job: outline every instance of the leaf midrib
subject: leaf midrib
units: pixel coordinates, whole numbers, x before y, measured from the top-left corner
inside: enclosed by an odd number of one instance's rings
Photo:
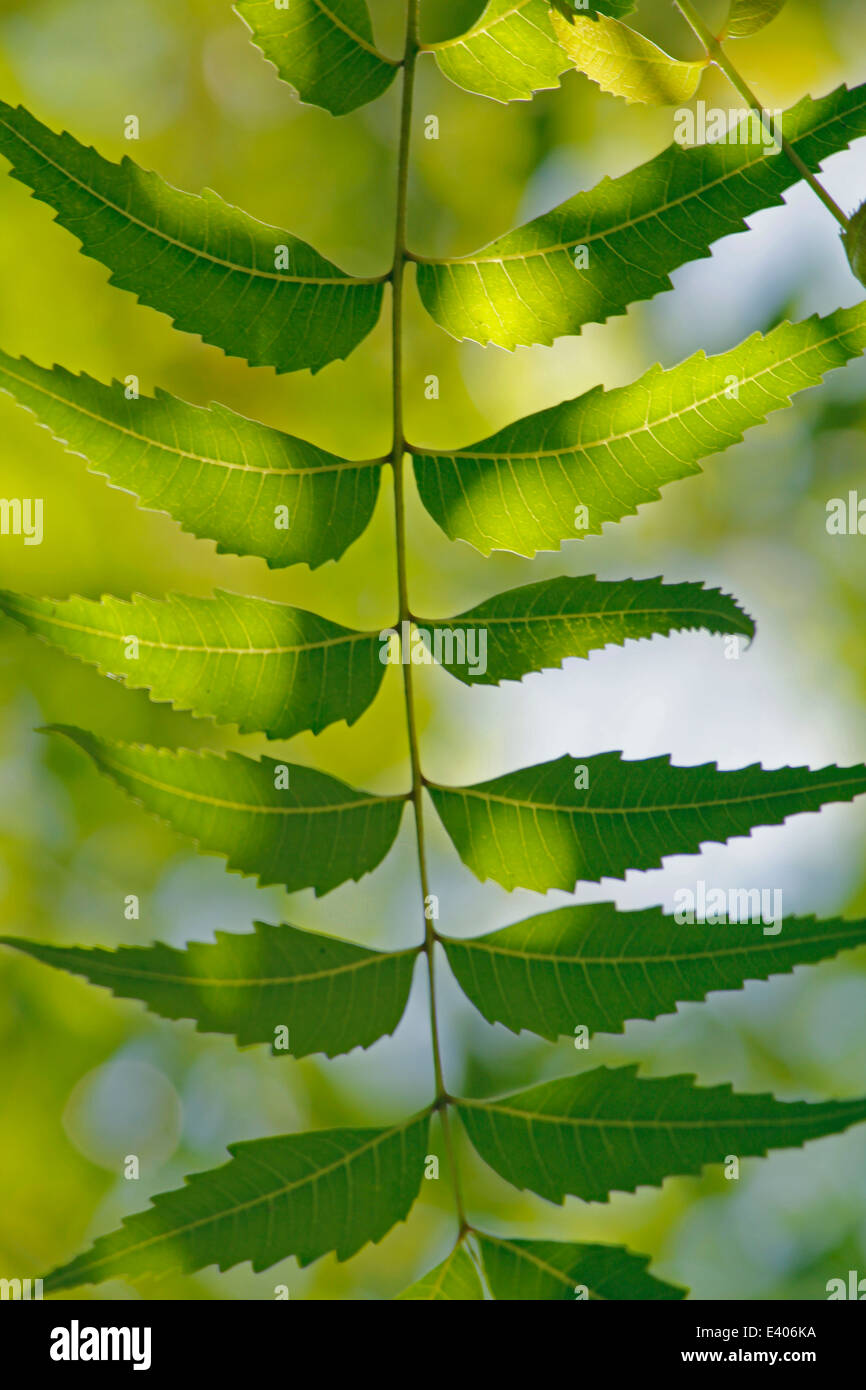
[[[0,376],[7,375],[27,388],[93,421],[139,442],[180,458],[210,466],[265,475],[294,476],[317,475],[349,468],[381,467],[383,459],[354,461],[334,458],[330,462],[314,466],[275,468],[228,461],[197,454],[132,430],[108,417],[87,409],[79,403],[50,391],[46,387],[19,376],[4,364],[0,362]],[[75,449],[70,442],[48,425],[49,432],[67,445],[70,451],[87,460],[88,456]],[[16,402],[31,413],[36,412],[12,392],[8,392]],[[187,408],[209,414],[207,407],[190,406]],[[281,434],[265,426],[260,426],[270,433]]]
[[[395,68],[401,66],[400,62],[381,53],[373,44],[366,40],[351,28],[348,24],[333,13],[323,0],[312,0],[322,14],[363,49],[381,61]]]
[[[458,1106],[491,1111],[528,1122],[541,1122],[581,1127],[668,1130],[696,1130],[738,1127],[742,1128],[754,1125],[769,1127],[811,1126],[817,1117],[807,1115],[718,1117],[712,1116],[690,1119],[656,1119],[641,1117],[634,1119],[560,1115],[518,1109],[490,1101],[468,1100],[462,1097]],[[840,1116],[850,1109],[855,1113],[863,1112],[863,1101],[814,1102],[815,1109],[825,1106],[833,1107]],[[747,1093],[733,1093],[736,1098],[750,1098]],[[810,1104],[807,1102],[789,1102],[789,1104]]]
[[[857,784],[842,781],[822,783],[811,782],[806,786],[776,790],[768,790],[735,797],[728,797],[707,801],[696,801],[644,806],[571,806],[522,800],[492,793],[481,792],[474,788],[452,787],[432,782],[426,783],[433,790],[453,795],[468,797],[533,811],[547,811],[565,815],[606,815],[615,816],[645,814],[654,815],[676,811],[700,810],[765,801],[781,797],[794,796],[809,792],[819,793]],[[866,775],[863,780],[866,790]]]
[[[424,948],[420,946],[393,952],[372,952],[369,959],[362,959],[319,971],[285,977],[266,976],[262,977],[221,979],[194,975],[175,975],[158,971],[141,970],[113,963],[93,962],[101,973],[113,976],[161,984],[172,984],[218,988],[258,988],[307,983],[365,968],[378,966],[385,961],[391,961],[417,955]],[[56,951],[57,956],[69,957],[73,973],[85,973],[88,963],[62,949]],[[14,945],[14,939],[6,939]],[[149,949],[145,948],[124,948],[129,949]]]
[[[438,620],[447,622],[452,626],[472,626],[468,619],[476,619],[486,627],[501,625],[531,625],[537,622],[553,623],[558,621],[569,623],[581,620],[596,621],[611,619],[643,618],[656,619],[669,616],[696,619],[715,618],[721,621],[728,621],[732,614],[712,609],[687,608],[680,609],[672,605],[656,609],[640,607],[594,611],[587,610],[531,613],[523,615],[490,617],[486,615],[471,611],[452,619]],[[432,625],[429,620],[418,620],[423,625]]]
[[[269,656],[299,653],[360,641],[369,641],[376,638],[376,633],[351,633],[327,639],[288,646],[272,647],[240,647],[197,645],[168,642],[140,637],[136,634],[120,634],[97,629],[23,607],[20,611],[30,617],[61,628],[101,639],[128,642],[130,636],[134,636],[139,646],[161,651],[192,653],[202,653],[208,655]],[[2,591],[0,591],[0,604],[2,604]]]
[[[143,772],[125,766],[100,753],[97,764],[134,781],[138,781],[171,795],[223,809],[263,815],[303,815],[336,813],[371,806],[378,806],[406,801],[407,795],[375,796],[362,796],[348,803],[287,807],[261,806],[245,803],[237,803],[202,793],[198,793],[163,782]]]
[[[491,954],[559,965],[598,966],[645,966],[716,959],[722,957],[785,949],[786,943],[781,943],[774,937],[745,945],[710,949],[698,952],[681,952],[659,955],[576,956],[516,949],[485,943],[483,938],[450,938],[443,938],[447,944],[474,950],[481,950]],[[841,938],[863,941],[862,923],[858,932],[839,932],[821,933],[812,937],[798,937],[788,949],[795,949],[825,943],[830,944]]]

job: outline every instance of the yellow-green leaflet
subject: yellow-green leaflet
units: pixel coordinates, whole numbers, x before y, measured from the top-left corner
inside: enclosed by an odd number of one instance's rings
[[[729,352],[707,358],[703,352],[666,371],[657,365],[631,385],[608,392],[598,386],[576,398],[514,422],[478,443],[436,452],[415,449],[415,476],[424,505],[449,537],[468,541],[485,554],[496,548],[527,555],[560,547],[563,541],[600,533],[604,525],[635,514],[641,505],[658,500],[662,487],[700,472],[700,461],[741,441],[744,431],[763,422],[769,413],[788,406],[794,393],[820,382],[827,372],[842,366],[866,350],[866,301],[828,316],[780,326],[764,337],[757,334]]]
[[[71,454],[85,458],[91,470],[105,476],[111,485],[134,493],[144,508],[168,512],[186,532],[216,541],[218,552],[262,557],[274,569],[304,561],[313,567],[340,556],[368,526],[379,493],[381,460],[348,461],[284,432],[244,417],[222,405],[194,406],[158,389],[154,397],[129,393],[121,381],[106,385],[84,374],[75,375],[59,365],[49,369],[0,351],[0,388],[33,414]]]
[[[617,21],[600,16],[594,20],[576,15],[567,19],[559,11],[552,11],[552,22],[558,41],[573,64],[604,91],[623,98],[628,102],[661,105],[672,105],[689,101],[697,89],[708,61],[685,62],[676,60],[640,33]]]
[[[353,724],[375,698],[384,674],[378,635],[353,631],[310,612],[261,599],[220,592],[211,598],[177,595],[156,601],[136,594],[130,603],[108,596],[97,603],[77,596],[66,600],[41,599],[0,590],[0,610],[32,633],[136,688],[147,688],[151,698],[238,727],[241,732],[262,732],[273,738],[288,738],[307,729],[318,732],[340,718]]]

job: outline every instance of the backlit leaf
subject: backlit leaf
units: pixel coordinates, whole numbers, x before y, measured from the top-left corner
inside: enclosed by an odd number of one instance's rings
[[[568,756],[463,788],[429,784],[432,800],[461,858],[479,879],[493,878],[509,890],[520,887],[542,892],[554,889],[572,890],[577,882],[624,876],[629,869],[659,868],[666,856],[697,852],[704,843],[719,843],[748,834],[758,825],[779,825],[790,815],[818,809],[831,801],[849,801],[866,791],[866,766],[762,769],[759,765],[723,772],[713,764],[674,766],[666,756],[626,762],[618,751],[588,757]]]
[[[482,937],[443,940],[450,967],[464,992],[490,1023],[502,1023],[516,1033],[526,1029],[550,1040],[573,1033],[578,1024],[595,1031],[620,1032],[629,1018],[652,1019],[675,1010],[679,1001],[701,1000],[714,991],[740,989],[747,980],[764,980],[802,965],[821,961],[866,943],[866,921],[793,916],[767,925],[762,918],[762,900],[758,890],[737,892],[737,921],[680,923],[657,908],[619,912],[611,902],[578,905],[535,916]]]
[[[550,344],[559,336],[578,333],[583,325],[623,313],[630,304],[672,288],[670,273],[682,264],[709,256],[711,244],[724,236],[746,230],[746,216],[782,202],[782,193],[799,180],[799,173],[780,153],[770,157],[750,118],[734,128],[729,140],[685,148],[676,142],[653,159],[618,178],[605,180],[471,255],[450,260],[418,259],[418,289],[429,314],[451,335],[513,349],[520,344]],[[866,133],[866,84],[854,89],[841,88],[817,101],[806,98],[782,115],[784,133],[794,149],[814,172],[826,158]]]
[[[296,236],[256,220],[207,189],[199,196],[177,190],[152,171],[141,169],[127,157],[114,164],[66,133],[58,135],[22,108],[0,103],[0,153],[10,161],[13,174],[56,212],[56,220],[79,240],[83,252],[111,269],[110,283],[135,294],[142,303],[169,315],[178,327],[256,366],[271,366],[282,373],[310,367],[315,372],[336,358],[346,358],[378,321],[383,293],[382,279],[357,279],[345,273]]]
[[[277,8],[273,0],[236,0],[235,10],[251,31],[253,41],[276,68],[281,79],[295,88],[302,101],[325,108],[334,115],[343,115],[375,99],[390,85],[399,65],[379,52],[375,46],[366,0],[291,0],[287,7]]]
[[[44,1292],[51,1293],[115,1278],[180,1271],[190,1273],[215,1264],[221,1271],[248,1260],[256,1273],[293,1254],[303,1267],[331,1250],[343,1261],[369,1242],[377,1242],[409,1213],[421,1183],[429,1123],[426,1115],[385,1129],[333,1129],[244,1142],[229,1146],[230,1163],[190,1176],[182,1188],[155,1196],[151,1208],[126,1218],[118,1230],[97,1240],[90,1250],[45,1277]]]
[[[350,630],[312,613],[262,599],[219,592],[212,598],[174,595],[161,602],[136,595],[130,603],[108,596],[97,602],[78,597],[55,601],[0,591],[0,610],[32,633],[135,687],[148,689],[151,699],[237,726],[241,732],[263,732],[273,738],[288,738],[303,730],[318,732],[340,718],[353,724],[376,697],[385,669],[379,658],[379,636]]]
[[[349,462],[284,432],[250,420],[216,403],[207,408],[190,405],[157,388],[156,397],[127,398],[123,384],[105,385],[83,374],[76,376],[60,366],[47,369],[0,352],[0,388],[33,414],[69,452],[86,459],[92,471],[104,475],[113,486],[135,493],[145,508],[168,512],[188,533],[215,540],[219,552],[262,557],[273,568],[304,561],[314,567],[339,556],[368,527],[380,486],[381,461]]]
[[[452,39],[424,46],[433,55],[442,73],[458,86],[502,102],[530,99],[537,90],[558,87],[560,75],[572,65],[569,56],[563,49],[551,25],[551,5],[548,0],[490,0],[471,29]],[[592,10],[623,16],[634,9],[636,0],[599,0]]]
[[[794,393],[819,383],[827,372],[842,366],[866,350],[866,302],[827,316],[781,325],[762,338],[758,333],[727,353],[709,358],[702,352],[667,371],[656,365],[635,383],[609,391],[596,387],[578,397],[516,421],[478,443],[453,451],[415,451],[415,476],[424,505],[450,538],[467,540],[484,553],[507,548],[523,555],[559,547],[564,540],[600,533],[604,524],[635,514],[642,504],[658,500],[662,486],[700,472],[699,462],[741,441],[744,431],[765,421],[770,412],[788,406]]]
[[[442,661],[451,674],[467,684],[497,684],[505,680],[519,680],[531,672],[559,666],[569,657],[586,657],[593,649],[677,630],[703,629],[717,634],[734,633],[754,637],[755,625],[730,596],[695,583],[665,585],[661,579],[600,581],[591,576],[554,578],[500,593],[464,613],[442,621],[417,619],[421,630],[427,634],[425,643],[435,656],[437,639],[443,658],[450,652],[456,659]],[[483,662],[460,659],[462,655],[477,655],[482,632],[486,643]],[[445,645],[445,635],[452,634],[448,649]]]
[[[319,895],[373,870],[387,854],[396,836],[406,797],[382,797],[362,792],[312,768],[230,753],[175,751],[114,742],[79,729],[57,725],[48,730],[65,735],[92,757],[98,768],[142,806],[197,843],[202,852],[226,856],[228,869],[257,877],[262,885],[281,883],[291,892],[312,886]]]
[[[841,1131],[866,1119],[866,1099],[817,1103],[781,1102],[768,1095],[735,1093],[729,1085],[700,1087],[692,1077],[640,1078],[635,1066],[596,1069],[543,1084],[496,1100],[458,1102],[460,1113],[472,1143],[486,1163],[515,1188],[528,1189],[553,1202],[562,1202],[567,1194],[593,1202],[606,1201],[612,1191],[632,1192],[644,1185],[659,1186],[667,1176],[698,1174],[704,1165],[723,1162],[728,1155],[763,1156],[771,1149],[788,1148]]]
[[[552,25],[559,42],[574,66],[584,73],[604,91],[623,98],[630,103],[673,105],[688,102],[696,92],[709,59],[687,63],[676,60],[640,33],[617,21],[600,16],[595,20],[576,14],[567,18],[555,10],[552,14]]]
[[[233,1034],[240,1046],[259,1043],[275,1044],[277,1028],[288,1029],[288,1043],[275,1054],[302,1057],[319,1051],[331,1057],[360,1046],[366,1048],[383,1035],[393,1033],[405,1009],[419,947],[387,954],[315,932],[257,922],[253,934],[216,933],[216,943],[192,941],[183,950],[159,943],[145,947],[122,946],[114,950],[62,946],[6,937],[0,940],[46,964],[79,975],[125,999],[142,1000],[153,1013],[172,1020],[192,1019],[198,1031]]]

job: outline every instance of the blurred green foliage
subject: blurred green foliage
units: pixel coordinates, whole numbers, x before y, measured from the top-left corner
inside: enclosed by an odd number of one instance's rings
[[[758,638],[739,663],[724,663],[720,644],[695,634],[609,652],[502,690],[464,689],[435,672],[422,685],[423,753],[431,776],[468,781],[567,750],[740,763],[855,761],[864,755],[866,542],[826,534],[825,503],[862,482],[866,367],[859,363],[633,520],[534,562],[448,544],[413,500],[411,578],[415,611],[455,612],[506,586],[564,573],[703,579],[733,592],[758,619]],[[335,1062],[282,1060],[158,1020],[76,980],[5,952],[0,957],[0,1273],[39,1275],[189,1172],[222,1162],[225,1142],[329,1124],[377,1123],[421,1105],[432,1089],[424,981],[419,971],[408,1014],[395,1037]],[[357,274],[380,273],[390,260],[398,88],[345,119],[299,105],[257,53],[228,4],[203,0],[1,0],[0,91],[116,159],[127,152],[181,188],[211,187],[258,217],[290,229]],[[393,856],[372,876],[324,898],[257,891],[129,804],[74,751],[33,731],[56,719],[134,741],[264,751],[266,743],[177,714],[34,642],[4,621],[0,630],[0,930],[63,943],[176,942],[280,919],[384,947],[421,937],[409,817]],[[434,448],[465,441],[597,383],[622,384],[659,359],[667,366],[699,347],[717,351],[782,318],[859,300],[832,222],[803,189],[675,279],[676,291],[552,348],[504,353],[450,341],[410,302],[406,411],[409,436]],[[377,456],[389,448],[389,344],[386,320],[347,362],[286,378],[225,358],[118,291],[18,183],[0,178],[0,345],[107,380],[132,373],[198,404],[214,399],[350,456]],[[712,1173],[592,1207],[570,1199],[562,1209],[510,1189],[467,1152],[469,1210],[536,1238],[617,1240],[656,1256],[658,1274],[691,1286],[696,1297],[823,1298],[826,1280],[866,1266],[866,1132],[860,1131],[744,1166],[739,1184]],[[42,595],[209,593],[217,586],[309,606],[344,624],[387,626],[395,609],[390,488],[384,487],[373,526],[339,565],[269,572],[262,561],[224,557],[97,478],[2,398],[2,495],[45,498],[45,543],[0,538],[0,585]],[[485,1026],[453,988],[445,988],[444,1041],[448,1087],[482,1095],[604,1061],[642,1060],[647,1074],[695,1071],[701,1081],[812,1099],[866,1093],[864,956],[849,956],[594,1042],[590,1056]],[[496,105],[456,89],[424,61],[419,75],[409,235],[418,253],[459,254],[664,147],[672,137],[672,111],[626,107],[574,74],[530,104]],[[630,903],[670,902],[673,886],[695,880],[782,885],[789,911],[864,911],[866,811],[840,807],[590,895]],[[294,1266],[101,1286],[97,1298],[268,1298],[285,1281],[293,1298],[387,1299],[444,1256],[453,1224],[444,1167],[405,1224],[346,1266],[329,1257],[301,1272]],[[743,70],[771,109],[866,76],[866,12],[860,0],[791,0],[780,20],[739,47]],[[407,785],[399,675],[389,669],[380,699],[352,730],[339,726],[276,747],[354,784],[390,791]],[[434,826],[432,874],[447,932],[468,935],[565,901],[474,884]],[[693,56],[694,41],[663,0],[643,0],[640,24],[679,57]],[[866,143],[831,162],[826,182],[851,210],[866,194]],[[458,33],[481,11],[481,0],[427,0],[426,39]],[[399,51],[402,5],[380,0],[371,5],[381,46]],[[701,97],[736,106],[716,73]],[[141,140],[131,151],[122,130],[127,114],[140,117]],[[140,1181],[122,1179],[125,1154],[141,1156]],[[439,141],[422,138],[425,114],[439,115]],[[141,920],[124,920],[124,898],[140,896]],[[440,377],[440,400],[424,399],[427,375]]]

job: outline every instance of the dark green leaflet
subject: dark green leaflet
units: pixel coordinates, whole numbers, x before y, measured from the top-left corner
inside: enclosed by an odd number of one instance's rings
[[[571,906],[532,917],[482,937],[443,940],[449,963],[462,989],[489,1022],[501,1022],[516,1033],[525,1028],[549,1039],[572,1034],[579,1023],[594,1031],[620,1032],[629,1018],[651,1019],[675,1010],[679,1001],[701,1000],[714,991],[739,989],[749,979],[766,979],[800,965],[821,961],[866,943],[866,921],[791,916],[768,927],[762,922],[760,894],[742,893],[745,920],[727,923],[681,923],[658,908],[621,912],[611,903]]]
[[[659,867],[666,855],[697,852],[702,844],[747,835],[756,825],[780,825],[789,815],[816,810],[830,801],[849,801],[866,791],[866,766],[762,769],[759,765],[723,772],[713,764],[677,767],[666,757],[626,761],[618,751],[583,758],[568,756],[463,788],[429,785],[435,807],[464,862],[480,879],[493,878],[509,890],[519,886],[543,892],[555,888],[571,891],[577,881],[624,876],[627,870]]]
[[[216,933],[216,943],[191,942],[182,950],[160,943],[145,947],[122,946],[114,950],[60,946],[7,937],[1,941],[46,964],[79,975],[125,999],[142,1000],[152,1012],[170,1019],[195,1019],[198,1031],[234,1034],[240,1046],[258,1043],[274,1044],[276,1028],[288,1028],[288,1044],[277,1053],[301,1057],[320,1051],[331,1057],[360,1046],[367,1047],[396,1028],[404,1012],[419,948],[389,953],[374,951],[339,939],[285,925],[276,926],[257,922],[253,934]]]
[[[756,626],[731,597],[695,583],[665,585],[661,579],[601,581],[592,576],[554,578],[500,593],[454,618],[435,620],[418,618],[419,627],[428,634],[424,644],[431,648],[431,634],[440,633],[444,663],[451,674],[466,684],[497,684],[505,680],[519,680],[529,673],[560,665],[568,657],[586,657],[594,649],[654,635],[701,628],[717,634],[736,633],[753,638]],[[485,633],[486,649],[484,664],[448,658],[443,639],[446,632],[454,634],[451,655],[457,658],[471,650],[472,634]]]
[[[277,8],[272,0],[237,0],[233,8],[251,30],[253,41],[276,68],[280,78],[294,87],[302,101],[323,107],[337,116],[350,112],[379,96],[392,82],[399,66],[375,49],[369,13],[365,0],[291,0],[287,8]]]
[[[189,533],[216,541],[218,552],[260,556],[273,568],[306,561],[312,568],[339,557],[369,524],[379,491],[381,461],[350,462],[284,432],[250,420],[217,403],[205,408],[188,404],[158,389],[154,398],[127,399],[122,384],[105,385],[83,374],[76,376],[60,366],[47,369],[0,352],[0,388],[33,413],[70,452],[86,459],[92,471],[104,475],[112,485],[135,493],[145,508],[167,512]]]
[[[202,851],[226,856],[228,869],[258,876],[260,884],[282,883],[290,892],[312,886],[320,895],[375,868],[389,851],[399,828],[405,797],[380,797],[359,791],[312,768],[229,753],[174,751],[113,742],[69,726],[55,726],[49,731],[63,734],[91,755],[98,768],[149,811],[166,821],[177,831],[194,839]]]
[[[498,1300],[573,1300],[576,1296],[576,1285],[585,1288],[589,1299],[622,1300],[682,1300],[686,1291],[646,1273],[649,1259],[617,1246],[597,1244],[571,1244],[548,1241],[513,1240],[479,1233],[478,1238],[487,1278],[494,1298]]]
[[[704,1165],[721,1162],[729,1155],[762,1156],[772,1149],[799,1146],[808,1141],[839,1132],[866,1119],[866,1099],[815,1103],[781,1102],[768,1095],[735,1093],[730,1086],[697,1087],[692,1077],[640,1078],[634,1066],[598,1069],[550,1082],[495,1100],[457,1102],[471,1141],[483,1159],[515,1188],[527,1188],[555,1203],[570,1194],[588,1201],[605,1201],[613,1191],[633,1191],[644,1185],[659,1185],[668,1176],[698,1174]]]
[[[105,596],[99,603],[77,597],[62,601],[35,598],[0,590],[0,610],[30,631],[80,659],[97,664],[101,672],[122,676],[131,688],[147,688],[152,699],[238,726],[241,732],[263,732],[273,738],[288,738],[305,729],[317,732],[339,719],[354,723],[375,698],[384,674],[377,635],[352,631],[312,613],[261,599],[219,592],[211,599],[176,594],[159,601],[135,595],[131,603]]]
[[[89,1251],[45,1277],[45,1292],[58,1292],[116,1277],[133,1277],[175,1270],[190,1272],[215,1264],[221,1271],[248,1260],[259,1272],[292,1254],[302,1266],[333,1250],[344,1261],[369,1242],[378,1242],[411,1208],[421,1183],[429,1122],[427,1115],[384,1129],[336,1129],[244,1142],[229,1146],[231,1160],[223,1166],[187,1177],[185,1187],[155,1196],[151,1208],[126,1218],[118,1230],[97,1240]]]
[[[256,366],[273,366],[279,373],[308,368],[316,371],[337,358],[346,358],[378,321],[383,293],[382,279],[354,279],[291,233],[266,225],[224,201],[210,189],[198,196],[176,190],[153,172],[141,169],[125,156],[118,165],[64,133],[58,135],[22,108],[0,103],[0,153],[10,161],[13,174],[56,211],[57,221],[80,240],[83,252],[111,269],[111,283],[136,295],[142,303],[169,315],[177,326]],[[287,268],[278,268],[279,248],[284,246]]]

